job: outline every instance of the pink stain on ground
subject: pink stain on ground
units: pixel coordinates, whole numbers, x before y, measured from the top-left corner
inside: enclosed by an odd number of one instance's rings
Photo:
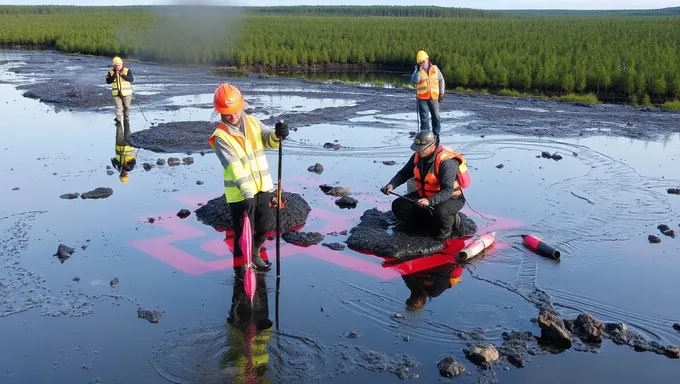
[[[208,233],[178,218],[174,211],[150,216],[162,218],[150,225],[156,225],[166,230],[169,234],[147,239],[131,241],[129,245],[179,270],[191,275],[195,275],[224,270],[243,263],[242,258],[233,259],[233,231],[215,230],[220,234],[220,238],[210,238],[201,244],[197,251],[199,258],[176,247],[172,244],[208,236]],[[296,255],[305,255],[384,280],[390,280],[405,274],[409,274],[429,269],[455,261],[457,254],[472,238],[450,240],[442,252],[393,265],[381,262],[385,259],[371,255],[371,259],[367,260],[364,253],[347,250],[343,252],[334,251],[320,244],[308,247],[301,247],[286,243],[281,239],[281,259]],[[305,231],[316,231],[322,234],[347,230],[352,227],[352,222],[358,219],[366,208],[360,209],[330,211],[326,209],[314,207],[311,211],[305,226]],[[517,228],[523,226],[521,222],[512,219],[481,213],[486,219],[496,219],[496,222],[480,227],[480,233]],[[323,181],[294,177],[283,182],[284,191],[297,192],[302,184],[317,188]],[[189,206],[195,206],[216,197],[214,194],[189,194],[174,197],[175,200]],[[268,250],[260,252],[264,260],[270,259],[267,254],[275,251],[275,240],[267,240],[264,245]],[[492,248],[491,253],[510,246],[497,238]],[[390,210],[391,201],[378,204],[377,208],[383,211]],[[358,201],[366,203],[366,199],[357,196]],[[471,217],[479,215],[462,210]],[[368,206],[376,206],[373,199]],[[329,206],[334,205],[333,200],[329,200]],[[147,222],[147,216],[139,219]]]

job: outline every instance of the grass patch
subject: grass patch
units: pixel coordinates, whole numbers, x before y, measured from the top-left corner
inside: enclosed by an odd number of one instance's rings
[[[661,105],[659,106],[662,108],[667,110],[680,111],[680,100],[675,100],[671,101],[668,101]]]
[[[571,93],[562,96],[554,97],[555,100],[563,102],[581,103],[590,104],[601,104],[601,103],[595,94],[590,93],[583,95],[579,95]]]

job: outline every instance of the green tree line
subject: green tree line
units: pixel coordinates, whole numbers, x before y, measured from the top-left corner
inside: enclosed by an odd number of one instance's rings
[[[429,6],[265,6],[210,6],[188,5],[136,6],[61,6],[51,5],[29,6],[0,5],[0,14],[37,14],[94,13],[119,12],[130,13],[153,13],[158,14],[200,10],[204,12],[223,14],[261,14],[307,16],[375,16],[400,17],[465,18],[496,18],[503,17],[503,13],[496,11],[488,11],[466,8]]]
[[[551,18],[439,18],[312,16],[268,15],[251,14],[238,16],[196,11],[189,14],[101,11],[82,16],[76,13],[44,14],[0,14],[0,44],[50,45],[61,51],[129,58],[166,63],[192,63],[244,67],[259,65],[274,69],[296,67],[351,64],[360,66],[385,65],[409,71],[414,68],[416,51],[424,49],[442,70],[449,88],[458,87],[499,89],[508,88],[527,92],[576,93],[590,92],[627,97],[634,101],[650,96],[656,99],[680,98],[680,18],[665,17]]]

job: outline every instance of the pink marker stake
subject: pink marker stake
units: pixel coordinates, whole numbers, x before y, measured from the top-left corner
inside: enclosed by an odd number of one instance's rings
[[[250,222],[247,212],[244,212],[243,227],[240,242],[240,246],[245,262],[246,271],[244,277],[244,288],[252,304],[256,288],[255,273],[252,262],[252,234]]]

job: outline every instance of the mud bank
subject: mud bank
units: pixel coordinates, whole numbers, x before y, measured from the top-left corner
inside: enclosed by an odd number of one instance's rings
[[[201,121],[179,121],[159,124],[150,128],[132,133],[127,139],[127,143],[136,148],[141,148],[155,152],[164,153],[211,150],[208,139],[217,127],[217,122]]]
[[[373,253],[380,256],[402,258],[424,255],[428,255],[444,250],[444,243],[426,235],[413,232],[402,227],[391,211],[384,212],[374,208],[365,211],[360,218],[360,223],[350,230],[350,234],[347,240],[348,247],[356,251]],[[463,213],[459,213],[461,217],[461,223],[460,228],[452,232],[451,238],[470,236],[476,232],[478,226]]]
[[[545,100],[511,98],[498,96],[459,94],[450,91],[440,106],[442,117],[442,136],[457,133],[481,135],[508,134],[562,138],[607,135],[646,139],[655,139],[680,130],[677,120],[680,113],[621,105],[583,105]],[[344,124],[383,128],[390,126],[403,129],[404,119],[394,117],[405,112],[414,113],[414,91],[405,89],[374,88],[334,84],[322,84],[296,79],[249,77],[228,79],[244,91],[246,99],[263,99],[259,108],[269,109],[265,96],[290,96],[308,98],[352,99],[356,102],[347,106],[322,107],[304,112],[289,111],[263,119],[263,123],[271,125],[283,117],[293,127],[325,123]],[[32,97],[61,108],[83,109],[113,106],[109,90],[103,86],[102,66],[105,60],[90,58],[76,58],[55,53],[22,52],[22,63],[16,63],[12,71],[29,74],[40,74],[37,83],[19,85]],[[225,80],[199,68],[188,68],[136,63],[131,68],[135,71],[136,87],[153,86],[153,94],[136,94],[134,101],[150,110],[167,110],[169,104],[175,109],[184,107],[167,100],[171,97],[190,95],[212,94],[217,84]],[[163,132],[173,137],[181,137],[180,143],[186,139],[194,148],[196,140],[181,131],[187,126],[173,125]],[[53,70],[53,60],[75,64],[83,68],[74,73]],[[151,141],[136,140],[137,145],[142,148],[161,145]],[[468,112],[464,119],[448,116],[447,112]],[[376,111],[374,116],[363,116],[357,121],[359,114],[370,110]],[[209,113],[210,103],[201,103]],[[206,148],[207,143],[201,142],[199,148]],[[175,148],[181,151],[193,149],[182,147]],[[133,105],[133,113],[138,113],[137,108]]]
[[[409,371],[418,367],[418,361],[410,355],[399,353],[389,354],[346,342],[326,344],[311,336],[280,331],[266,330],[261,333],[265,335],[268,363],[266,375],[276,379],[276,383],[307,384],[323,382],[357,372],[361,369],[371,372],[393,375],[403,379],[417,378],[419,376]],[[206,384],[212,383],[239,382],[245,378],[234,368],[239,352],[223,340],[235,340],[238,334],[221,324],[192,329],[186,328],[170,331],[167,337],[153,348],[151,364],[161,376],[174,383],[191,383],[198,377],[204,378]]]
[[[196,216],[199,221],[214,228],[232,230],[233,224],[230,208],[226,201],[225,194],[207,202],[206,204],[195,211]],[[304,225],[311,210],[311,208],[300,194],[289,192],[282,192],[282,199],[285,204],[281,210],[281,223],[282,229],[292,229],[300,227]],[[269,226],[268,231],[276,231],[276,209],[270,209],[269,214]]]

